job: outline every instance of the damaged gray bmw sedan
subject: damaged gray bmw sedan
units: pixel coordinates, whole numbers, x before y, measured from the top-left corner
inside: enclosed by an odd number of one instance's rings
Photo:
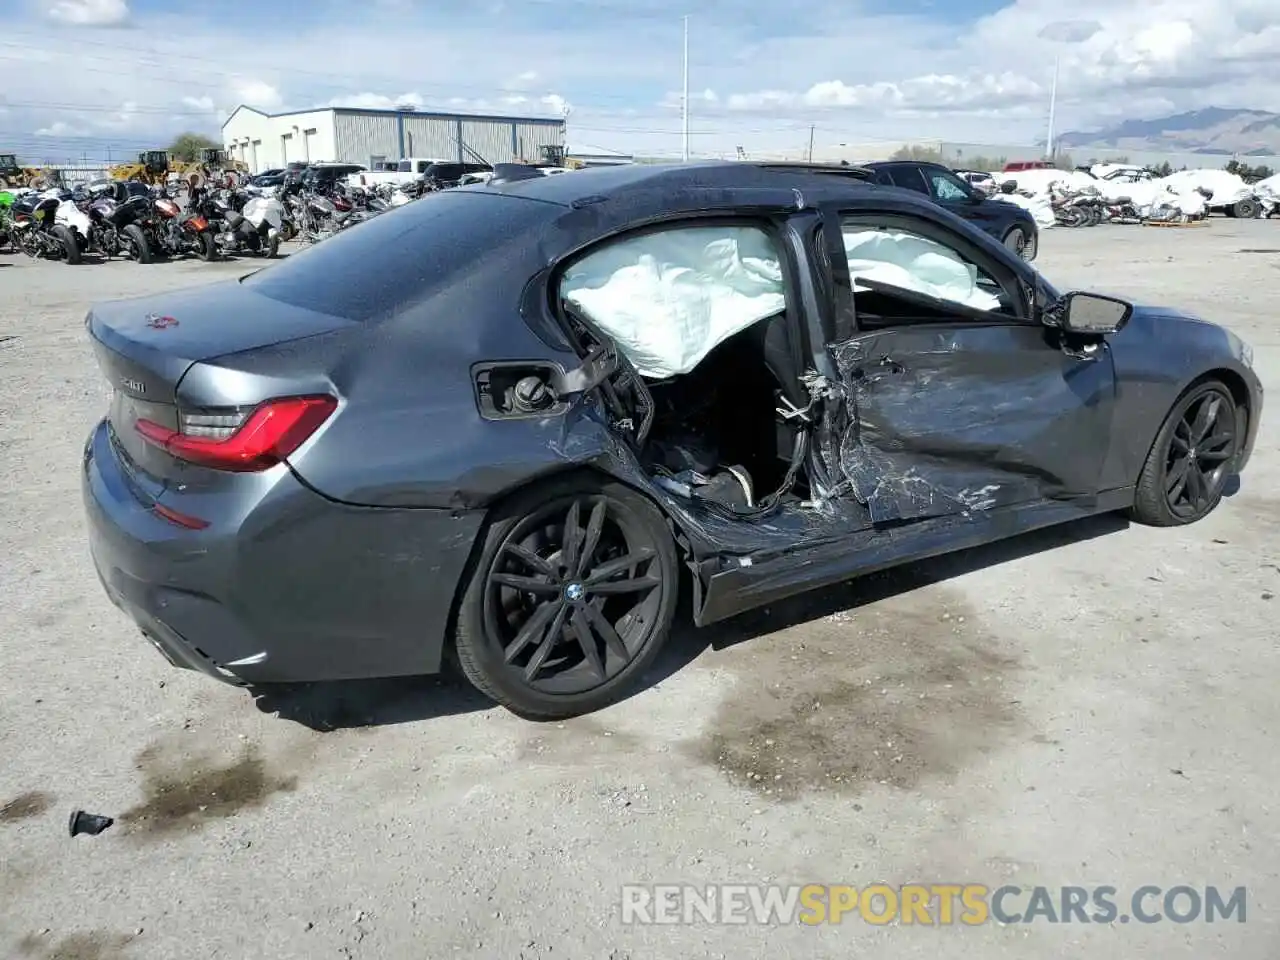
[[[94,307],[85,323],[115,399],[84,448],[83,483],[93,557],[107,592],[173,664],[243,685],[430,674],[453,658],[478,689],[525,717],[565,717],[598,709],[632,690],[667,638],[682,589],[700,626],[837,580],[1100,513],[1125,510],[1140,523],[1169,527],[1205,518],[1250,457],[1264,399],[1249,347],[1223,328],[1179,313],[1088,293],[1061,293],[998,242],[918,194],[869,183],[861,169],[737,162],[612,168],[441,192],[395,210],[238,281]]]

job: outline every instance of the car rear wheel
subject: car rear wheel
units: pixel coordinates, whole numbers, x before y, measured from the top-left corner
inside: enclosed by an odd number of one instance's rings
[[[489,526],[477,562],[458,609],[456,651],[463,673],[480,691],[520,715],[540,719],[564,718],[594,711],[618,700],[652,663],[668,637],[676,608],[679,572],[673,537],[664,516],[649,500],[625,485],[586,477],[576,477],[533,487],[501,508]]]
[[[1179,399],[1161,427],[1139,478],[1132,515],[1139,522],[1154,526],[1177,526],[1196,522],[1211,513],[1221,501],[1226,482],[1232,473],[1241,440],[1236,404],[1228,388],[1221,381],[1211,380],[1195,386]]]

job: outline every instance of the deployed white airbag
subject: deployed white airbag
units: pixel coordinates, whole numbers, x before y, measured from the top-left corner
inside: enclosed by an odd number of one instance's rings
[[[561,296],[579,309],[605,333],[644,377],[663,378],[690,372],[719,343],[759,321],[782,312],[785,306],[780,257],[770,237],[759,228],[719,226],[657,231],[604,246],[571,266],[561,281]]]
[[[846,226],[842,234],[855,291],[869,289],[858,280],[870,280],[982,310],[999,309],[999,298],[977,286],[977,268],[943,244],[906,232],[852,228]]]
[[[759,228],[747,226],[715,226],[656,231],[605,245],[573,264],[562,277],[559,294],[609,337],[642,376],[658,379],[689,373],[721,342],[760,321],[781,313],[786,309],[780,256],[771,238]],[[905,232],[846,228],[844,238],[855,290],[863,289],[857,282],[861,277],[983,310],[998,309],[1000,300],[977,286],[977,269],[942,244]]]

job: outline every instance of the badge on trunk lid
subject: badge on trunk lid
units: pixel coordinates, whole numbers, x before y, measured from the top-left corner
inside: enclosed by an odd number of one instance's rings
[[[137,380],[126,378],[122,378],[119,383],[126,389],[136,394],[145,394],[146,390],[146,384]]]

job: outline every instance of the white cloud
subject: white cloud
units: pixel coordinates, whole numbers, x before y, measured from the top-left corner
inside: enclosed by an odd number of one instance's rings
[[[570,141],[629,152],[675,153],[681,145],[680,117],[681,9],[663,0],[639,7],[616,0],[555,0],[565,16],[550,24],[528,5],[510,4],[496,22],[480,5],[441,15],[401,0],[380,0],[362,7],[359,18],[326,18],[322,12],[286,32],[196,6],[179,13],[151,12],[137,49],[103,44],[68,50],[67,23],[101,27],[128,15],[128,5],[115,0],[42,2],[42,19],[9,21],[25,38],[0,65],[0,89],[11,112],[0,123],[20,151],[33,129],[76,128],[119,148],[144,147],[191,126],[216,134],[217,114],[242,103],[270,112],[339,103],[384,108],[406,103],[425,109],[567,117]],[[908,14],[868,15],[854,5],[820,4],[780,11],[774,0],[740,0],[731,16],[719,16],[717,4],[691,17],[691,135],[695,152],[788,150],[806,141],[812,123],[820,143],[940,139],[1028,143],[1043,136],[1055,57],[1060,61],[1059,126],[1064,130],[1209,106],[1280,108],[1280,24],[1272,0],[1074,0],[1066,22],[1058,0],[1011,0],[998,12],[964,25]]]
[[[426,102],[420,93],[410,92],[394,97],[368,92],[355,94],[342,96],[330,99],[327,103],[328,106],[357,108],[362,109],[392,109],[402,106],[412,107],[414,109],[422,109]]]
[[[283,103],[283,97],[279,89],[271,84],[261,80],[253,79],[238,79],[232,83],[232,92],[238,102],[253,107],[261,109],[272,109],[280,107]]]
[[[504,85],[507,89],[516,90],[527,90],[539,79],[539,75],[536,71],[528,70],[517,75],[508,80]]]
[[[49,125],[36,130],[34,134],[37,137],[60,138],[80,138],[86,136],[88,131],[84,129],[71,126],[63,121],[55,121]]]
[[[120,26],[129,20],[130,14],[128,4],[124,0],[44,0],[41,5],[47,18],[62,24],[77,26],[92,27]]]
[[[545,107],[553,114],[568,117],[572,111],[572,105],[562,96],[558,94],[548,94],[541,98],[540,103]]]

